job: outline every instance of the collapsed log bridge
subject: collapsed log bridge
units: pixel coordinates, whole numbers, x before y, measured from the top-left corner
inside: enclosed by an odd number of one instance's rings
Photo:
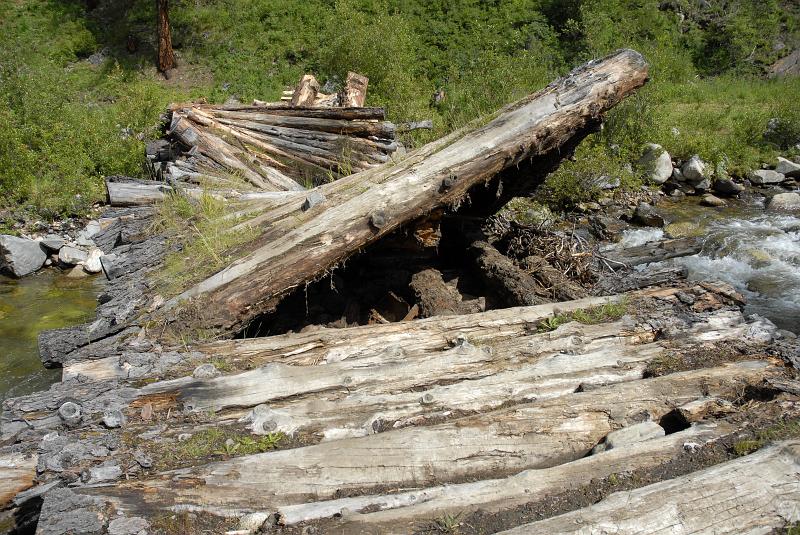
[[[675,282],[674,271],[651,273],[650,279],[671,285],[593,298],[580,284],[562,284],[563,275],[535,250],[514,261],[473,230],[475,221],[510,194],[536,182],[600,121],[603,112],[646,81],[646,64],[636,52],[623,51],[577,70],[544,90],[501,111],[492,121],[422,148],[402,160],[364,170],[309,191],[238,190],[216,183],[213,194],[236,205],[237,222],[260,232],[253,244],[243,246],[230,266],[169,299],[155,294],[149,279],[171,247],[164,236],[151,233],[152,208],[115,210],[113,223],[95,238],[113,251],[103,266],[112,285],[102,297],[96,322],[43,339],[42,354],[51,365],[63,365],[63,380],[47,391],[4,401],[0,426],[0,523],[10,514],[16,527],[43,534],[306,533],[379,534],[436,533],[571,532],[579,519],[600,530],[608,514],[624,534],[636,531],[639,516],[660,527],[668,514],[648,506],[652,495],[686,511],[678,525],[703,531],[703,510],[721,510],[730,496],[738,514],[714,517],[713,530],[780,529],[797,520],[787,505],[797,503],[800,386],[790,365],[796,357],[794,346],[769,321],[743,316],[743,297],[724,284]],[[216,328],[226,337],[362,248],[397,239],[397,228],[436,249],[442,220],[457,228],[468,259],[483,275],[484,295],[471,295],[423,261],[408,285],[411,302],[394,295],[395,314],[371,310],[368,324],[344,322],[344,329],[313,326],[274,336],[193,344],[159,335],[167,329]],[[158,186],[191,197],[205,190],[175,180]],[[121,180],[127,198],[156,194]],[[768,441],[765,437],[787,440],[746,457]],[[630,258],[658,258],[658,253],[635,250]],[[758,497],[750,508],[742,506],[747,492]],[[690,503],[678,493],[684,486],[696,500]],[[691,248],[662,247],[666,255]],[[368,266],[392,265],[393,256]],[[648,286],[637,278],[625,287]],[[737,487],[738,473],[751,478]],[[704,484],[721,492],[703,494]],[[305,98],[315,93],[309,81]]]
[[[259,314],[272,310],[288,291],[313,279],[367,245],[439,207],[458,205],[478,186],[470,201],[478,205],[481,185],[505,170],[534,165],[533,173],[519,173],[518,181],[537,179],[534,158],[551,158],[564,147],[581,139],[600,121],[602,114],[647,81],[647,64],[639,53],[625,50],[599,61],[590,63],[535,94],[503,109],[486,125],[458,132],[419,149],[398,163],[361,172],[321,186],[317,190],[324,201],[305,211],[293,197],[283,205],[267,209],[256,219],[262,234],[253,244],[253,250],[216,274],[188,289],[166,303],[159,312],[168,322],[177,321],[203,328],[235,330],[244,326]]]

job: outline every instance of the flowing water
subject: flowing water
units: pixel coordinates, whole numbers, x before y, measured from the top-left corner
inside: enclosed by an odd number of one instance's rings
[[[745,313],[765,316],[782,328],[800,333],[800,215],[764,211],[763,199],[752,198],[731,202],[725,209],[702,207],[688,200],[677,203],[660,203],[659,207],[673,223],[666,227],[667,234],[703,236],[703,249],[700,254],[668,261],[686,267],[690,280],[720,280],[732,284],[747,300]],[[635,245],[663,237],[665,232],[660,229],[635,229],[627,232],[623,238],[626,246]]]
[[[45,370],[39,359],[37,338],[39,331],[79,324],[94,318],[96,303],[96,297],[102,287],[104,277],[70,278],[55,269],[48,269],[18,280],[0,276],[0,399],[21,395],[44,389],[60,379],[60,370]]]

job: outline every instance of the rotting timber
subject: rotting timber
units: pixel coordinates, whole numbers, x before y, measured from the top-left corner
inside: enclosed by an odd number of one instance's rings
[[[216,194],[241,208],[261,235],[228,267],[170,300],[154,294],[148,280],[172,247],[166,237],[150,232],[153,207],[123,208],[110,213],[116,221],[95,239],[109,242],[113,255],[103,265],[110,282],[94,323],[43,337],[42,352],[49,365],[63,365],[63,381],[45,392],[4,401],[0,433],[0,503],[20,529],[35,527],[37,533],[418,533],[571,532],[580,518],[599,530],[610,517],[620,533],[641,532],[637,518],[645,518],[655,534],[665,525],[722,532],[781,529],[794,522],[800,484],[798,351],[768,320],[744,318],[742,297],[724,284],[682,282],[674,269],[601,281],[593,288],[565,278],[540,249],[509,258],[509,249],[475,230],[508,196],[532,186],[601,120],[602,113],[646,81],[646,64],[636,52],[624,51],[582,67],[540,92],[502,110],[492,121],[422,148],[407,157],[319,186],[313,203],[309,191],[250,191],[251,199],[217,185]],[[229,336],[272,309],[275,316],[312,315],[316,299],[331,296],[337,287],[383,285],[383,302],[359,307],[343,298],[337,328],[287,323],[278,335],[200,343],[171,343],[164,331],[211,327]],[[466,269],[453,274],[431,250],[448,246],[457,241]],[[671,254],[693,249],[664,245],[629,252],[614,262]],[[406,288],[385,289],[402,254]],[[349,265],[326,280],[310,283],[352,255]],[[301,87],[310,101],[319,98],[309,80]],[[191,184],[164,184],[191,197]],[[741,458],[770,439],[785,441]],[[732,503],[737,515],[713,515]],[[677,517],[659,508],[665,502],[678,509]]]

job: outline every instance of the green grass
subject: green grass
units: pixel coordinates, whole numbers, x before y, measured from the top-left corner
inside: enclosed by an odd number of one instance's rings
[[[627,301],[624,300],[617,303],[609,302],[600,306],[563,313],[557,314],[540,322],[537,327],[537,331],[541,333],[554,331],[559,327],[567,323],[575,321],[583,324],[592,325],[617,320],[627,313],[628,305]]]
[[[768,64],[799,43],[800,6],[776,0],[711,0],[705,9],[690,1],[624,0],[499,0],[493,3],[476,0],[202,0],[171,3],[171,18],[179,68],[171,81],[164,81],[153,69],[155,3],[142,0],[100,0],[98,9],[87,13],[81,0],[17,0],[0,4],[0,189],[6,219],[80,214],[103,197],[102,177],[114,174],[141,175],[143,141],[158,135],[159,116],[168,102],[204,96],[211,102],[224,102],[227,98],[277,100],[283,87],[294,84],[304,72],[314,72],[322,82],[341,83],[349,69],[369,76],[368,104],[385,106],[394,122],[432,118],[434,130],[406,135],[403,141],[414,146],[440,136],[540,88],[575,65],[625,46],[644,52],[651,65],[651,84],[608,115],[605,129],[580,147],[576,158],[548,179],[542,200],[554,208],[567,208],[601,194],[591,183],[600,174],[617,174],[628,188],[638,186],[640,177],[624,165],[637,159],[643,143],[658,142],[681,159],[696,154],[736,175],[773,158],[789,144],[762,139],[769,118],[780,117],[788,141],[800,134],[800,111],[790,105],[800,98],[800,80],[768,81],[761,77]],[[85,60],[107,46],[110,60],[95,67]],[[133,54],[125,49],[129,38],[139,46]],[[438,104],[431,99],[437,89],[446,95]]]
[[[741,456],[749,454],[754,452],[768,444],[775,441],[796,438],[800,437],[800,420],[795,419],[791,420],[783,421],[757,432],[755,438],[739,440],[733,444],[733,449],[736,454]]]
[[[197,200],[181,195],[170,195],[161,203],[158,215],[154,224],[154,230],[166,233],[175,245],[175,250],[167,255],[162,268],[155,275],[155,288],[164,298],[176,295],[194,282],[201,280],[228,265],[232,259],[231,252],[234,248],[251,240],[257,236],[257,230],[246,226],[233,231],[233,227],[241,220],[232,217],[234,206],[205,193]]]
[[[218,456],[223,457],[249,455],[271,451],[278,448],[286,438],[285,434],[277,432],[262,436],[257,436],[219,428],[211,428],[193,433],[188,439],[169,446],[159,453],[159,458],[164,467],[183,465],[201,459]]]

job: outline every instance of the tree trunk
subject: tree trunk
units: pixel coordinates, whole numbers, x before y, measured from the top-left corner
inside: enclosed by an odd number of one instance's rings
[[[175,67],[175,61],[174,52],[172,47],[170,23],[169,22],[169,0],[157,0],[158,24],[158,68],[162,73],[166,73],[171,69]]]

